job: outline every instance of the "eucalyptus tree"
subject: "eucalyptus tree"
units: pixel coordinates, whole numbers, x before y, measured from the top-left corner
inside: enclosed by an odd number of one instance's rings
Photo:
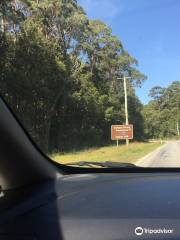
[[[151,137],[172,137],[177,136],[177,129],[180,122],[180,82],[177,81],[172,83],[169,87],[165,88],[158,86],[153,87],[150,91],[150,95],[152,99],[152,100],[149,104],[144,107],[143,113],[145,120],[145,126],[147,135]]]
[[[0,50],[0,65],[1,69],[0,78],[0,89],[3,94],[13,106],[19,117],[35,139],[43,149],[45,151],[53,150],[53,146],[61,150],[71,147],[95,145],[109,142],[109,125],[119,119],[123,124],[124,118],[124,99],[123,82],[116,79],[124,73],[129,74],[132,78],[128,84],[128,95],[130,111],[130,118],[135,125],[141,122],[140,117],[136,120],[133,115],[141,113],[141,105],[135,94],[134,87],[142,84],[146,77],[137,70],[138,62],[124,49],[120,40],[112,34],[112,30],[105,24],[98,20],[90,20],[80,5],[74,0],[2,0],[0,4],[1,33]]]
[[[15,35],[20,29],[20,27],[23,22],[26,19],[27,15],[27,10],[29,5],[30,7],[30,0],[1,0],[0,5],[0,19],[1,25],[0,23],[1,29],[1,30],[3,33],[7,33],[8,32]]]

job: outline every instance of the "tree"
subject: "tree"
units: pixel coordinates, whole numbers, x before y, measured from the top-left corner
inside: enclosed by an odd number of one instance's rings
[[[25,20],[26,16],[26,11],[27,5],[28,7],[30,3],[29,0],[1,0],[0,5],[0,13],[1,29],[0,27],[1,32],[6,33],[8,33],[6,32],[13,33],[15,36],[17,31],[18,33],[21,23]]]
[[[66,151],[79,148],[101,145],[110,143],[110,125],[116,123],[118,119],[124,124],[124,96],[123,83],[116,78],[125,73],[129,74],[133,78],[128,84],[129,113],[131,122],[135,124],[136,128],[140,130],[140,125],[143,120],[141,113],[141,104],[135,94],[134,87],[142,84],[146,77],[137,70],[137,60],[130,56],[123,46],[120,40],[112,34],[112,30],[102,22],[98,20],[89,20],[81,6],[74,0],[39,0],[35,1],[31,0],[2,1],[1,8],[1,15],[8,22],[6,29],[0,33],[1,40],[0,43],[0,65],[1,69],[0,76],[0,90],[2,94],[11,105],[18,116],[30,133],[33,138],[45,152],[55,151]],[[135,136],[137,140],[143,135],[143,131],[138,130]]]
[[[177,123],[179,123],[180,119],[180,82],[176,81],[178,82],[174,82],[168,87],[167,88],[155,87],[150,91],[150,95],[153,99],[149,104],[144,107],[143,114],[145,119],[145,123],[146,133],[148,137],[172,137],[177,136]]]

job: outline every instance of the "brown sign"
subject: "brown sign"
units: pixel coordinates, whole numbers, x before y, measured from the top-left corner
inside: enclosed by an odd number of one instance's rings
[[[114,140],[130,139],[133,139],[133,125],[112,125],[111,128],[111,139]]]

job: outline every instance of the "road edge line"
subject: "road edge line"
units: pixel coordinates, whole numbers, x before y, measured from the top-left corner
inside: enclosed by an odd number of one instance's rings
[[[143,157],[139,159],[135,162],[135,165],[140,165],[145,159],[149,157],[163,148],[167,143],[166,141],[165,144],[163,144],[153,151],[149,153]]]

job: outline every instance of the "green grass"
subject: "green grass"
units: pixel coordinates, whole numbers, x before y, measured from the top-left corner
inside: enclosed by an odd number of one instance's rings
[[[138,160],[154,150],[162,144],[158,143],[129,143],[131,144],[127,147],[126,145],[120,145],[119,147],[113,146],[103,147],[96,149],[91,149],[84,151],[70,153],[64,154],[54,154],[50,156],[53,160],[60,163],[65,164],[73,163],[81,161],[104,162],[106,161],[119,162],[123,162],[134,163]]]

